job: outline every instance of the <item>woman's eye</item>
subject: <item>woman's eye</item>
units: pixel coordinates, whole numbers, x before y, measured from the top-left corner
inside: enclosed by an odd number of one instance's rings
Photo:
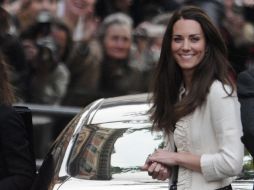
[[[173,41],[177,43],[181,42],[182,39],[180,38],[173,38]]]
[[[198,42],[199,40],[199,38],[197,37],[191,38],[191,41],[194,42]]]

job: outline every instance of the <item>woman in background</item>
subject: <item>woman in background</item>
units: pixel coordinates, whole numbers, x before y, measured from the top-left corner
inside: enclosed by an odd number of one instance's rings
[[[100,92],[103,97],[109,97],[130,94],[138,92],[139,77],[138,69],[132,66],[130,58],[132,45],[132,34],[133,30],[132,25],[133,21],[129,16],[123,13],[115,13],[106,17],[102,23],[99,32],[99,39],[102,46],[103,53],[103,57],[101,65],[100,88]]]

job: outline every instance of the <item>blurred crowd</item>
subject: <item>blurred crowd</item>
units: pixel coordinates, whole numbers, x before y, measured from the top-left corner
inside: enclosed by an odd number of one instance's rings
[[[55,105],[84,106],[96,99],[103,97],[109,97],[121,95],[149,92],[154,67],[159,59],[162,40],[168,20],[175,9],[187,4],[200,6],[208,13],[213,21],[218,27],[227,43],[229,51],[229,58],[237,74],[254,66],[254,0],[0,0],[0,50],[4,53],[6,61],[11,69],[11,78],[20,102]]]

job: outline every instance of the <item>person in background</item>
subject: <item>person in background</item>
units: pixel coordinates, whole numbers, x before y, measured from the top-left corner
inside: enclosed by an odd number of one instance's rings
[[[62,19],[64,23],[68,26],[72,37],[72,48],[70,52],[70,55],[66,61],[66,64],[70,72],[70,79],[66,94],[61,102],[62,105],[75,106],[84,106],[88,104],[99,97],[98,94],[98,81],[100,70],[101,54],[101,50],[95,36],[99,22],[94,12],[96,0],[83,0],[78,2],[74,0],[60,0],[58,3],[56,15],[58,18]]]
[[[254,25],[244,17],[244,10],[242,6],[238,5],[232,0],[228,0],[224,2],[225,11],[225,17],[222,22],[221,31],[226,42],[228,49],[229,55],[229,59],[236,73],[238,74],[246,69],[254,66],[253,52],[254,44]]]
[[[69,57],[70,53],[72,49],[72,38],[71,33],[67,25],[60,19],[55,18],[52,23],[51,26],[51,34],[50,34],[56,43],[58,47],[59,51],[59,61],[63,63],[66,63]]]
[[[142,92],[148,92],[150,89],[150,84],[154,69],[155,65],[158,63],[158,59],[160,54],[162,38],[165,31],[165,26],[164,26],[160,24],[155,24],[151,22],[147,21],[142,23],[135,28],[133,34],[134,39],[131,51],[130,62],[131,67],[134,67],[139,72],[141,77],[142,77],[142,81],[140,84],[139,90]]]
[[[23,32],[20,36],[22,40],[22,44],[26,55],[26,60],[29,64],[29,79],[27,82],[27,84],[29,91],[27,92],[25,101],[31,103],[44,104],[55,105],[60,103],[66,92],[69,81],[69,71],[65,64],[61,63],[59,58],[60,58],[59,50],[56,43],[53,38],[49,37],[36,38],[33,31],[28,30]]]
[[[90,103],[99,97],[98,92],[98,88],[100,72],[100,66],[102,55],[100,45],[96,39],[97,27],[98,22],[96,17],[94,13],[95,0],[83,0],[80,7],[74,0],[64,0],[60,1],[59,0],[57,16],[62,18],[69,28],[72,36],[72,47],[68,58],[66,64],[70,72],[70,80],[68,85],[67,92],[61,102],[61,105],[76,106],[84,106]]]
[[[11,14],[16,14],[21,8],[23,3],[29,1],[27,0],[12,1],[8,0],[0,0],[0,4],[5,10]]]
[[[171,172],[170,181],[171,189],[177,186],[178,190],[186,189],[191,190],[228,190],[232,189],[231,184],[235,177],[241,172],[243,163],[244,149],[240,139],[242,135],[242,127],[240,115],[240,106],[237,98],[236,87],[232,78],[232,71],[231,66],[227,59],[227,51],[225,43],[218,30],[206,13],[198,7],[192,6],[185,6],[180,9],[175,11],[168,24],[163,40],[161,53],[158,65],[155,70],[155,75],[153,92],[152,97],[151,118],[153,122],[153,130],[162,130],[167,138],[165,149],[159,149],[150,155],[147,160],[142,169],[146,170],[154,178],[164,180],[168,178]]]
[[[103,57],[101,65],[100,87],[100,92],[102,97],[109,97],[128,94],[134,93],[138,91],[137,86],[136,86],[139,82],[137,68],[131,66],[130,61],[130,56],[132,44],[132,31],[133,33],[132,24],[132,19],[127,15],[123,13],[116,13],[108,16],[104,20],[99,31],[99,39],[102,46],[103,53]]]
[[[34,156],[30,149],[29,140],[28,134],[25,128],[24,123],[21,116],[13,109],[12,105],[15,101],[15,98],[13,90],[9,81],[8,75],[7,64],[6,64],[2,54],[0,51],[0,117],[0,186],[1,190],[26,190],[30,189],[34,178],[36,169],[35,164]]]
[[[99,43],[94,39],[90,39],[89,43],[80,43],[72,49],[69,58],[66,63],[67,68],[70,72],[70,78],[66,93],[62,101],[61,100],[61,105],[76,106],[83,106],[87,105],[93,101],[100,97],[98,91],[99,85],[100,69],[102,57],[102,52]]]
[[[97,29],[98,22],[96,17],[94,14],[94,9],[96,1],[97,0],[83,0],[79,2],[77,2],[74,0],[59,0],[57,4],[57,9],[56,16],[62,19],[64,22],[69,28],[72,34],[74,42],[75,41],[76,42],[89,40],[94,34]]]
[[[33,24],[36,20],[38,16],[41,12],[48,12],[49,14],[56,15],[57,3],[58,0],[18,0],[19,4],[19,9],[15,12],[11,13],[17,22],[17,26],[18,34],[22,33],[25,30]]]
[[[54,41],[44,39],[38,43],[38,53],[36,63],[32,69],[33,73],[29,76],[31,77],[30,86],[31,98],[29,102],[44,104],[55,105],[59,104],[63,98],[66,92],[69,81],[69,71],[67,67],[63,63],[59,62],[58,55],[58,50],[55,45]]]
[[[54,15],[47,11],[41,11],[37,16],[34,23],[31,25],[18,36],[22,38],[22,34],[30,32],[31,37],[32,35],[36,43],[42,39],[48,38],[49,39],[53,40],[58,49],[59,55],[58,54],[59,60],[59,62],[64,63],[66,62],[68,58],[72,48],[72,36],[70,31],[68,27],[63,21],[63,20],[54,16]]]
[[[225,1],[219,0],[185,0],[184,3],[184,5],[191,5],[198,6],[208,14],[208,15],[212,21],[215,25],[215,26],[220,27],[222,23],[222,21],[224,17],[224,5]]]
[[[143,12],[144,17],[144,21],[148,21],[153,19],[154,18],[163,14],[166,14],[171,12],[178,8],[183,4],[182,0],[169,0],[171,1],[165,0],[145,0],[147,1],[142,1],[142,5],[141,5]]]

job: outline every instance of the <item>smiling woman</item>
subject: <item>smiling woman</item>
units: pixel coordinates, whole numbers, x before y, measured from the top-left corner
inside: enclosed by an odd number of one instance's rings
[[[168,138],[170,142],[165,150],[159,149],[153,153],[143,167],[153,178],[164,180],[168,178],[163,174],[172,172],[173,180],[172,188],[177,186],[177,190],[182,190],[186,189],[191,190],[230,190],[233,177],[239,174],[241,171],[243,160],[243,145],[240,140],[242,133],[242,128],[240,116],[240,108],[236,93],[235,85],[232,79],[232,70],[227,59],[227,50],[224,42],[218,30],[204,11],[197,7],[191,6],[186,6],[174,12],[169,22],[164,36],[160,58],[155,73],[151,113],[151,118],[153,122],[153,129],[163,131]]]
[[[116,26],[118,25],[113,25],[107,29],[107,34],[105,37],[103,42],[105,46],[105,53],[110,57],[117,59],[124,59],[129,56],[128,55],[130,50],[131,44],[131,32],[130,27],[122,25]]]
[[[204,34],[201,27],[199,23],[195,21],[186,19],[179,19],[175,24],[173,28],[173,36],[171,44],[172,48],[172,53],[174,58],[183,72],[184,76],[191,75],[191,74],[195,69],[197,65],[201,62],[205,55],[205,50],[206,42]],[[187,73],[192,72],[189,74]]]

